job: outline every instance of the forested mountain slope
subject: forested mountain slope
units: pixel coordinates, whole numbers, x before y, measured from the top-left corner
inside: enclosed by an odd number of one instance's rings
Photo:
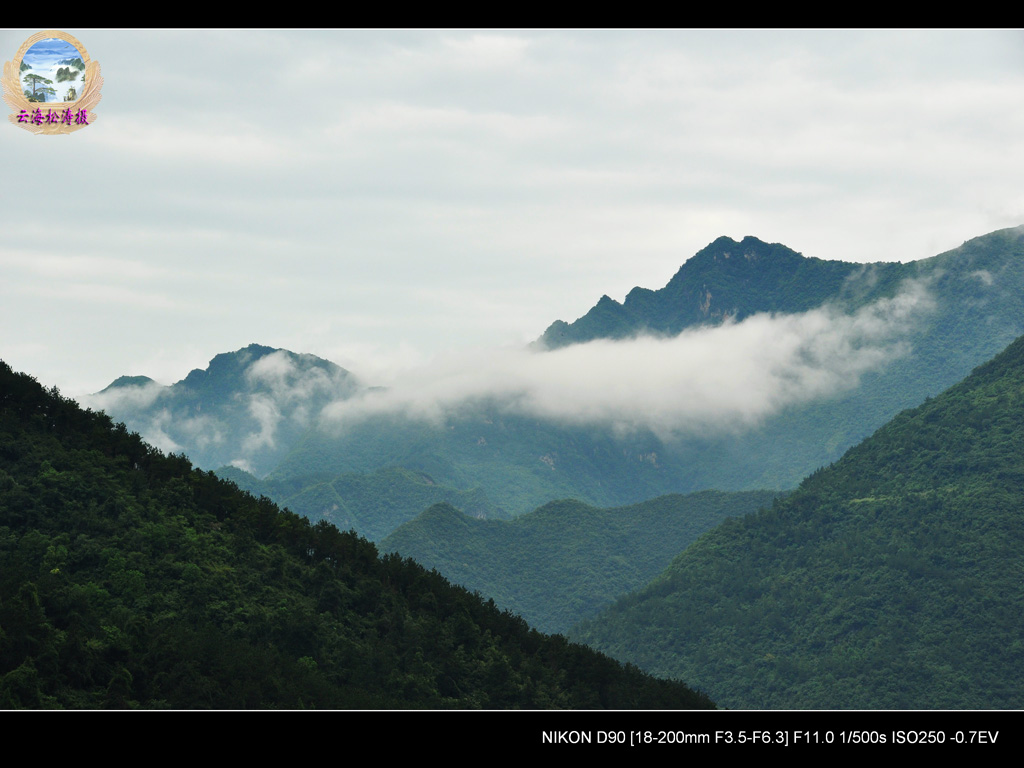
[[[380,558],[373,544],[324,522],[316,525],[192,466],[183,456],[165,456],[104,415],[86,411],[0,362],[0,708],[351,708],[451,707],[702,708],[711,702],[680,684],[656,680],[557,636],[542,636],[520,620],[398,555]]]
[[[541,631],[564,632],[581,619],[590,617],[622,595],[640,588],[667,566],[673,558],[700,535],[730,516],[743,516],[771,503],[775,492],[761,491],[727,493],[708,491],[685,495],[672,495],[617,509],[598,509],[574,500],[555,501],[511,521],[473,519],[448,504],[435,505],[381,541],[382,551],[395,551],[439,572],[454,582],[495,600],[499,606],[519,614]]]
[[[1019,621],[1024,612],[1024,519],[1024,337],[959,384],[916,408],[902,413],[835,463],[805,479],[798,491],[769,510],[726,523],[697,541],[648,587],[573,631],[571,636],[660,675],[678,675],[704,688],[724,706],[755,708],[1024,708],[1024,651]]]
[[[215,473],[256,496],[265,495],[275,500],[279,505],[308,518],[315,523],[323,519],[342,530],[355,530],[371,541],[378,541],[432,505],[444,503],[457,507],[475,519],[501,519],[510,517],[507,512],[491,503],[486,494],[480,489],[461,490],[437,483],[428,475],[398,467],[383,468],[366,473],[325,474],[319,479],[312,475],[281,480],[270,478],[262,480],[235,467],[221,467]]]

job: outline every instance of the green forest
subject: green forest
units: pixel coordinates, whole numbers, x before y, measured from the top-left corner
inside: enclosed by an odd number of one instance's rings
[[[532,626],[546,632],[565,632],[578,621],[590,617],[622,595],[642,587],[665,568],[677,554],[704,533],[730,517],[741,517],[773,502],[775,491],[723,492],[707,491],[686,495],[670,495],[622,508],[599,509],[575,500],[557,500],[511,521],[475,519],[446,504],[437,504],[381,541],[382,551],[396,551],[438,571],[454,582],[493,598],[501,606],[522,615]]]
[[[1024,568],[1024,452],[1024,336],[960,384],[902,414],[829,467],[810,475],[795,493],[764,511],[729,521],[700,539],[644,590],[624,598],[604,614],[575,628],[569,636],[661,675],[680,676],[703,688],[723,706],[749,708],[987,709],[1024,707],[1024,645],[1019,634],[1024,598],[1020,585]]]
[[[165,456],[106,415],[80,409],[73,401],[0,363],[0,708],[709,708],[711,700],[679,683],[658,680],[558,636],[542,635],[514,615],[398,555],[380,556],[374,544],[325,522],[314,524],[193,466],[183,455]]]

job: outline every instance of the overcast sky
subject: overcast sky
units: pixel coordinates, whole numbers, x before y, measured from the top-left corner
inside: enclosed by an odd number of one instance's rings
[[[456,350],[517,346],[534,339],[555,319],[575,320],[605,294],[620,301],[634,285],[660,289],[686,259],[720,235],[778,241],[808,256],[854,262],[927,258],[992,230],[1024,224],[1024,31],[601,31],[98,31],[68,28],[100,65],[104,83],[95,123],[69,136],[35,136],[5,121],[0,124],[0,358],[73,396],[96,391],[121,374],[144,374],[170,384],[218,354],[256,342],[321,355],[370,378]],[[0,61],[11,61],[34,29],[0,31]]]

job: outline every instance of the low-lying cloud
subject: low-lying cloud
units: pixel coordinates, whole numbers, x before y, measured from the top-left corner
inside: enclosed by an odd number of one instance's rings
[[[649,429],[663,439],[738,431],[757,425],[785,408],[834,397],[857,387],[863,375],[880,369],[910,351],[910,334],[918,320],[935,306],[924,282],[907,282],[899,294],[848,313],[830,305],[800,314],[760,314],[718,326],[695,328],[673,337],[640,336],[629,340],[601,340],[548,351],[514,348],[450,354],[394,374],[385,386],[361,388],[352,375],[312,357],[279,350],[246,364],[229,400],[205,407],[180,383],[168,388],[154,383],[114,388],[88,398],[87,403],[125,421],[156,446],[167,451],[187,451],[201,466],[214,467],[229,463],[260,474],[269,472],[311,424],[335,433],[372,417],[405,417],[439,424],[466,412],[511,413],[570,424],[604,426],[620,434]]]
[[[849,315],[832,306],[792,315],[757,314],[739,322],[689,330],[671,338],[645,336],[619,341],[600,340],[549,351],[509,349],[446,357],[394,379],[387,388],[328,405],[322,413],[324,427],[336,429],[376,414],[397,414],[438,421],[475,402],[485,402],[505,411],[577,424],[604,424],[623,432],[646,427],[665,437],[686,433],[744,429],[757,424],[786,407],[827,398],[855,388],[866,372],[877,370],[911,350],[907,336],[914,322],[934,305],[923,282],[910,282],[897,296],[875,302]]]
[[[101,392],[84,396],[83,403],[88,407],[109,412],[113,409],[121,411],[139,411],[151,408],[154,404],[166,391],[165,387],[154,381],[150,381],[143,384],[115,387],[110,387]]]

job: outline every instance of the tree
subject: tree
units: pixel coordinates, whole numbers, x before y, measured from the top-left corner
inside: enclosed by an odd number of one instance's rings
[[[24,80],[32,86],[32,92],[29,98],[34,101],[45,101],[45,95],[55,95],[56,90],[48,86],[52,85],[53,81],[45,78],[40,75],[34,73],[25,76]],[[36,98],[40,95],[44,95],[43,99]],[[40,84],[46,84],[42,87]]]

